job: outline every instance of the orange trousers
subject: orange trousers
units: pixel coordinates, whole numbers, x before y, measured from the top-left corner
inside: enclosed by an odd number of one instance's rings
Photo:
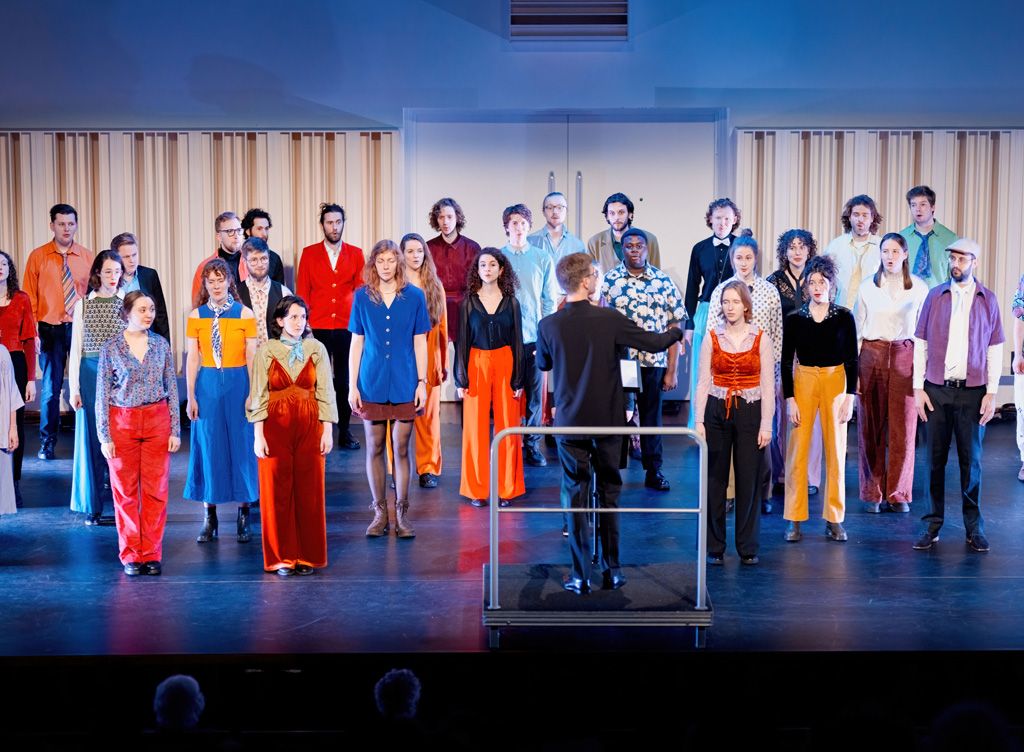
[[[847,446],[847,425],[838,421],[839,405],[846,395],[846,378],[843,366],[817,367],[797,365],[794,370],[794,396],[800,415],[800,425],[793,428],[788,440],[786,462],[784,519],[792,521],[804,521],[808,519],[808,464],[816,414],[820,417],[826,472],[823,493],[823,518],[829,522],[842,522],[845,517],[845,462]]]
[[[513,358],[511,348],[503,347],[495,350],[470,349],[468,369],[468,388],[463,399],[464,412],[460,495],[473,499],[488,499],[489,495],[490,414],[493,409],[495,434],[508,427],[520,425],[519,401],[514,398],[510,384],[513,371]],[[500,498],[510,499],[525,494],[522,461],[522,436],[515,436],[504,440],[499,447],[498,485]]]
[[[414,422],[415,440],[415,457],[417,474],[421,475],[427,473],[440,476],[442,469],[440,405],[441,388],[426,384],[427,398],[423,415],[417,417]]]

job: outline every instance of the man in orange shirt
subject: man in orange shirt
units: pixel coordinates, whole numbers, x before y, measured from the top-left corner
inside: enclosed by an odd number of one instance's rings
[[[351,337],[348,327],[354,291],[363,284],[364,257],[362,250],[341,240],[345,222],[344,208],[334,203],[325,203],[320,205],[320,223],[324,237],[322,241],[304,248],[300,257],[296,279],[296,294],[305,300],[310,308],[308,323],[315,338],[324,344],[333,363],[334,383],[339,416],[338,425],[339,431],[338,448],[357,451],[361,445],[349,432],[351,409],[348,402],[349,376],[348,360]]]
[[[40,410],[40,447],[38,458],[46,460],[53,460],[59,427],[60,411],[60,396],[63,386],[65,366],[70,349],[72,313],[77,300],[87,294],[88,280],[94,254],[74,241],[77,226],[77,211],[69,204],[57,204],[50,209],[52,240],[32,251],[29,255],[22,286],[29,297],[38,326],[39,338],[37,346],[41,369]]]

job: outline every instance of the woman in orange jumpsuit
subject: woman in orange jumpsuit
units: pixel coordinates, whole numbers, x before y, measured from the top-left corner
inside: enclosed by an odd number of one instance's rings
[[[338,419],[329,357],[323,344],[315,339],[307,325],[308,307],[300,297],[286,296],[276,306],[269,340],[257,352],[253,368],[249,419],[254,425],[254,450],[257,457],[262,514],[262,530],[264,569],[282,576],[307,575],[327,565],[325,507],[325,457],[332,449],[333,425]]]

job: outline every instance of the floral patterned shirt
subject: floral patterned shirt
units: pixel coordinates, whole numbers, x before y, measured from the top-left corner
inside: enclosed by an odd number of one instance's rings
[[[605,274],[602,286],[602,297],[607,305],[625,315],[646,331],[664,333],[673,323],[684,327],[687,318],[682,295],[670,277],[657,268],[647,264],[640,276],[632,276],[622,263]],[[642,367],[667,367],[667,356],[665,352],[653,353],[638,351],[630,348],[629,357],[638,359]]]

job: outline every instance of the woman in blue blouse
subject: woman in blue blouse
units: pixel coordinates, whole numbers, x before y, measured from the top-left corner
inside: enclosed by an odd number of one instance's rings
[[[110,473],[121,560],[126,575],[161,575],[162,541],[167,514],[170,454],[180,448],[180,432],[178,394],[172,354],[167,340],[149,330],[157,315],[154,300],[142,291],[133,291],[125,296],[120,314],[127,319],[127,330],[104,343],[100,351],[95,403],[97,436]]]
[[[370,508],[375,516],[365,532],[368,537],[381,537],[389,531],[389,524],[385,483],[386,475],[385,448],[389,423],[393,422],[396,535],[401,538],[414,538],[415,532],[408,520],[408,491],[410,475],[409,442],[414,420],[426,402],[427,337],[431,327],[424,293],[406,281],[399,248],[392,240],[381,240],[372,249],[364,269],[364,285],[354,295],[349,327],[352,337],[349,358],[350,386],[348,399],[353,412],[363,419],[367,445],[366,470],[373,497]]]

